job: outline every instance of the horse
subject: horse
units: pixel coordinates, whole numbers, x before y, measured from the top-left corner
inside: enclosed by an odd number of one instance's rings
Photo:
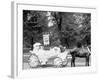
[[[83,47],[81,48],[75,48],[70,51],[71,57],[72,55],[71,63],[71,67],[75,67],[75,58],[77,57],[81,58],[85,58],[86,60],[86,64],[84,65],[89,66],[89,62],[91,53],[89,48],[87,47]]]

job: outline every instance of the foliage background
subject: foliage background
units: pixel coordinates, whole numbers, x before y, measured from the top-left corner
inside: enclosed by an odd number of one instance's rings
[[[91,43],[91,14],[89,13],[82,13],[66,12],[55,12],[51,11],[51,14],[53,18],[54,24],[52,27],[48,27],[48,22],[46,14],[47,14],[47,11],[39,11],[27,10],[23,10],[23,42],[24,48],[32,48],[32,46],[35,42],[39,42],[43,44],[43,35],[45,32],[49,32],[50,36],[50,46],[55,46],[62,45],[68,47],[66,48],[71,48],[75,46],[76,46],[77,43],[81,43],[83,45],[90,45]]]

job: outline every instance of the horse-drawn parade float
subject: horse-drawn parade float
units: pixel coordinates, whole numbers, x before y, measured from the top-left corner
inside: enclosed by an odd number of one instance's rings
[[[23,69],[38,68],[48,68],[52,67],[54,68],[71,67],[86,66],[90,66],[91,64],[91,24],[91,14],[85,13],[80,13],[62,12],[44,11],[40,11],[24,10],[23,13],[23,51]]]

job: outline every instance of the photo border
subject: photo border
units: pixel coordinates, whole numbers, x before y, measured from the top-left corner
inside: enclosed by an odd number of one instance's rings
[[[20,77],[33,77],[31,76],[36,77],[36,76],[38,77],[42,76],[59,75],[63,75],[75,73],[87,73],[96,72],[96,54],[91,55],[91,60],[92,58],[91,65],[92,66],[86,67],[76,67],[60,68],[40,69],[36,69],[22,70],[22,54],[23,48],[22,50],[23,46],[22,48],[23,45],[21,45],[23,40],[22,38],[23,38],[22,36],[23,32],[23,24],[21,19],[23,15],[19,12],[22,11],[24,9],[26,9],[25,7],[24,8],[21,6],[25,6],[27,7],[27,10],[28,9],[30,10],[36,9],[32,7],[34,6],[39,7],[37,6],[45,7],[45,9],[48,7],[52,8],[51,9],[52,12],[54,10],[54,8],[58,8],[62,9],[60,11],[64,12],[66,8],[67,9],[74,9],[75,12],[80,12],[80,9],[83,14],[84,11],[82,10],[86,10],[85,13],[90,12],[91,14],[91,41],[92,53],[95,53],[95,48],[93,48],[97,45],[94,44],[94,40],[93,38],[95,33],[94,30],[95,28],[92,26],[96,26],[96,8],[92,8],[80,7],[62,6],[52,5],[46,5],[26,3],[12,2],[12,17],[13,15],[12,20],[12,52],[11,56],[12,60],[11,64],[12,62],[11,69],[11,76],[15,78]],[[40,7],[39,9],[43,11]],[[31,6],[31,8],[29,7],[26,6],[30,6]],[[22,26],[22,27],[21,28],[18,26]],[[45,11],[47,11],[46,9]],[[57,11],[56,9],[55,11]],[[20,6],[22,7],[19,7]],[[53,10],[52,9],[53,7]],[[19,24],[20,23],[22,24]]]

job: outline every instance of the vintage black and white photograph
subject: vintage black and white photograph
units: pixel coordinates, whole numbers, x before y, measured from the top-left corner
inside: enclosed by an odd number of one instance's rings
[[[69,12],[51,11],[33,10],[23,10],[23,32],[23,69],[28,69],[47,68],[58,68],[77,67],[87,67],[91,66],[91,13],[73,12]]]

